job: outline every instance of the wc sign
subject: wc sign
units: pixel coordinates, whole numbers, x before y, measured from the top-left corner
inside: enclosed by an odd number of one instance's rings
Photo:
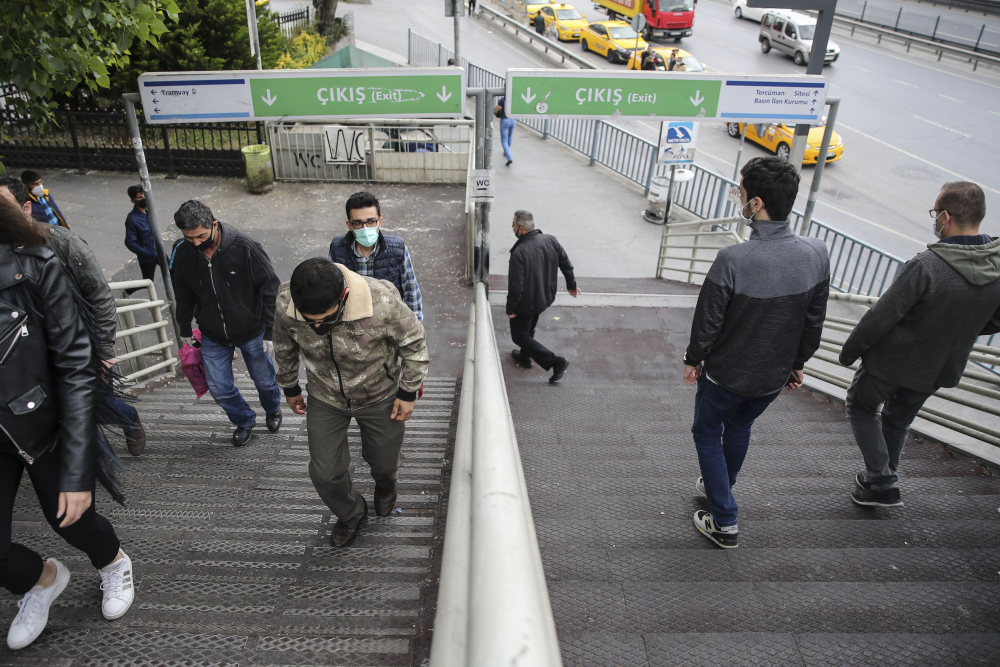
[[[691,121],[666,121],[661,123],[661,129],[657,164],[689,164],[694,162],[699,122]]]
[[[475,169],[473,175],[471,201],[476,202],[490,202],[494,201],[494,182],[495,170]]]

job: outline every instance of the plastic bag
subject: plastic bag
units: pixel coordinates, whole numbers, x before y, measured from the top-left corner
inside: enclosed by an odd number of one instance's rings
[[[200,347],[201,341],[200,329],[196,329],[191,333],[198,344],[197,348],[187,345],[183,345],[178,352],[178,356],[181,361],[181,368],[191,384],[198,398],[204,395],[209,390],[205,376],[202,360],[202,355]]]

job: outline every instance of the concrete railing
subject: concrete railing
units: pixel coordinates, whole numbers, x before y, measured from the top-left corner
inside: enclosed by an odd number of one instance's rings
[[[124,381],[132,383],[164,373],[171,372],[179,361],[172,352],[176,345],[168,336],[169,322],[163,318],[161,308],[167,304],[158,298],[154,284],[149,280],[133,280],[109,283],[112,292],[129,289],[147,289],[149,299],[133,298],[114,299],[119,322],[116,338],[126,351],[116,354],[118,372]],[[137,324],[134,313],[147,310],[152,321],[144,324]],[[154,356],[160,360],[150,364],[146,356]],[[155,342],[149,342],[150,334],[155,334]]]
[[[439,592],[430,660],[431,667],[562,667],[561,655],[505,386],[485,284],[479,281],[471,311],[456,438]]]

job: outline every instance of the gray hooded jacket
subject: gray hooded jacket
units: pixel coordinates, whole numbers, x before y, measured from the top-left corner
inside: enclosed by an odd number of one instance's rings
[[[962,245],[947,243],[935,243],[906,263],[885,293],[864,315],[845,343],[840,358],[841,364],[850,365],[860,358],[868,372],[886,382],[915,390],[930,393],[941,387],[954,387],[960,380],[977,336],[1000,332],[1000,239],[983,245]]]

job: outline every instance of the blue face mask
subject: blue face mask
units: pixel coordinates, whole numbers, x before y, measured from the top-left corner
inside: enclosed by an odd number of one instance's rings
[[[358,230],[354,230],[355,240],[363,246],[366,247],[372,247],[378,240],[379,231],[377,227],[364,227]]]

